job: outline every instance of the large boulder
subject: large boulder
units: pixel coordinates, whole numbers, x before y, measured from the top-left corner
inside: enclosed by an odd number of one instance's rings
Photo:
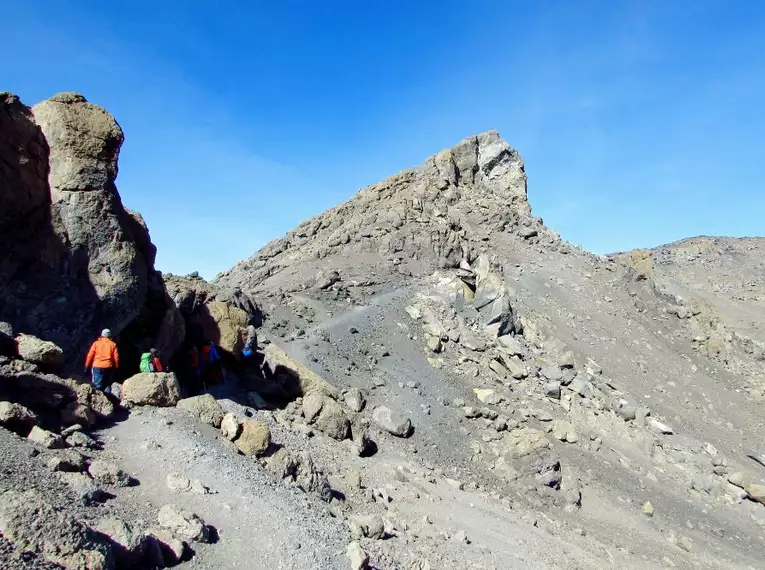
[[[164,407],[176,405],[182,396],[178,379],[174,373],[139,373],[125,380],[122,386],[122,400],[137,405],[147,405]]]
[[[267,424],[258,420],[247,420],[242,423],[240,436],[234,442],[241,453],[248,456],[253,455],[261,455],[267,450],[271,442],[271,437],[270,430]]]
[[[347,438],[350,432],[350,421],[340,404],[333,398],[320,391],[315,390],[304,396],[302,405],[304,417],[308,423],[312,423],[321,431],[334,439],[341,441]]]
[[[177,403],[177,407],[187,411],[196,417],[202,422],[217,428],[221,427],[221,423],[224,417],[224,412],[217,400],[209,394],[201,395],[183,399]]]
[[[149,279],[155,274],[153,267],[155,251],[146,228],[139,216],[125,209],[115,186],[118,156],[125,135],[112,115],[75,93],[62,93],[29,108],[9,93],[0,93],[0,222],[0,241],[4,249],[0,265],[0,320],[8,322],[15,329],[52,342],[62,350],[66,370],[80,369],[89,344],[102,328],[109,328],[118,335],[146,308]],[[167,299],[160,311],[152,307],[148,336],[153,339],[172,304]],[[46,349],[44,365],[48,365],[53,353]]]
[[[58,370],[62,367],[64,360],[64,355],[62,349],[52,342],[39,339],[35,336],[24,334],[20,334],[16,337],[17,351],[18,355],[24,360],[32,363],[38,366],[42,369],[46,369],[54,372]]]

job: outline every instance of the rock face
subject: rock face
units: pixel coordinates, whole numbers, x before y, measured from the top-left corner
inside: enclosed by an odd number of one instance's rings
[[[261,311],[258,304],[236,287],[221,287],[207,282],[201,278],[192,276],[182,277],[167,275],[164,279],[168,292],[185,323],[187,341],[196,344],[211,340],[225,351],[236,354],[242,349],[246,333],[246,328],[249,324],[260,325],[262,320]]]
[[[118,335],[140,314],[146,304],[149,280],[154,274],[154,247],[140,217],[124,208],[115,185],[118,155],[124,138],[121,128],[108,112],[75,93],[62,93],[31,108],[26,107],[13,95],[4,92],[0,96],[0,197],[3,207],[0,217],[0,239],[5,247],[0,266],[0,319],[11,324],[16,331],[35,335],[60,347],[68,368],[79,368],[90,343],[100,330],[107,327]],[[158,329],[163,315],[159,315],[152,329]]]
[[[468,138],[449,150],[445,150],[428,159],[422,167],[406,170],[378,184],[365,188],[349,201],[303,223],[284,237],[269,244],[252,257],[220,276],[216,283],[228,286],[239,286],[246,291],[270,294],[277,290],[296,291],[309,287],[315,290],[337,289],[352,281],[394,280],[397,273],[424,275],[439,267],[457,267],[462,259],[471,259],[475,244],[491,232],[516,231],[524,224],[534,223],[527,200],[526,176],[521,156],[493,131]],[[392,273],[388,261],[397,257],[401,262]],[[344,267],[347,271],[331,273],[337,265]]]
[[[173,406],[177,404],[181,396],[180,386],[175,373],[140,373],[129,378],[122,384],[122,397],[124,401],[138,405],[167,406]]]

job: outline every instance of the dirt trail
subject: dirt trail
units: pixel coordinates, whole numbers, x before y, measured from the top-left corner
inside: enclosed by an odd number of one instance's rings
[[[153,512],[164,504],[171,503],[195,512],[219,532],[219,543],[211,545],[196,545],[195,567],[213,570],[236,569],[269,569],[344,568],[346,564],[344,552],[349,539],[343,525],[326,514],[326,508],[313,496],[278,484],[252,459],[236,454],[226,442],[217,437],[217,430],[194,421],[181,410],[144,408],[133,411],[128,419],[102,431],[99,435],[109,441],[107,453],[139,480],[140,486],[124,490],[124,499],[151,503]],[[166,486],[166,476],[173,472],[200,479],[214,494],[203,495],[172,492]]]

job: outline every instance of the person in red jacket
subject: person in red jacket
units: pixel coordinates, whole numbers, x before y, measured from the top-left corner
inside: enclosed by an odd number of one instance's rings
[[[104,329],[101,334],[101,337],[92,344],[86,358],[85,365],[85,373],[92,371],[92,378],[94,386],[103,392],[109,392],[109,388],[113,380],[114,371],[119,367],[119,356],[116,344],[111,338],[112,335],[110,329]]]
[[[163,372],[164,370],[160,357],[158,350],[153,347],[150,352],[151,356],[151,362],[155,372]]]

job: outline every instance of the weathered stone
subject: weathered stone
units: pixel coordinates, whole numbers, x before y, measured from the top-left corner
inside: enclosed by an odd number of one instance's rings
[[[568,422],[564,420],[555,420],[552,427],[553,436],[558,440],[571,443],[578,441],[578,436],[572,425]]]
[[[516,357],[508,357],[503,354],[501,357],[503,363],[512,377],[516,379],[521,379],[526,378],[529,374],[529,369]]]
[[[560,399],[561,395],[561,386],[560,382],[551,381],[544,384],[543,389],[545,396],[555,399]]]
[[[166,477],[166,485],[171,491],[184,492],[189,492],[202,495],[209,494],[209,488],[203,484],[199,479],[190,479],[182,474],[180,473],[169,473]]]
[[[672,435],[674,432],[673,428],[667,424],[665,424],[653,418],[647,418],[647,424],[650,429],[658,433],[668,435]]]
[[[116,465],[110,462],[102,460],[93,460],[89,466],[88,471],[92,478],[99,483],[107,486],[124,487],[131,485],[133,481],[131,477]]]
[[[636,419],[636,408],[628,403],[626,400],[620,400],[614,401],[613,406],[614,411],[619,417],[625,421],[630,421]]]
[[[24,334],[20,334],[16,337],[17,349],[18,355],[24,360],[32,363],[40,367],[41,369],[55,372],[61,369],[64,364],[64,354],[62,349],[52,342],[43,340],[31,335]]]
[[[642,513],[649,517],[653,517],[654,513],[654,509],[652,504],[649,502],[645,502],[642,507]]]
[[[268,448],[271,442],[271,436],[268,424],[258,420],[247,420],[242,423],[241,435],[235,441],[237,448],[245,455],[259,455],[265,452]]]
[[[32,490],[22,492],[8,490],[0,493],[0,531],[6,539],[14,542],[21,549],[39,553],[45,560],[72,570],[106,570],[111,567],[112,553],[106,544],[99,544],[92,539],[87,528],[63,511],[55,508],[44,500],[38,491]]]
[[[0,422],[4,427],[21,435],[26,436],[34,426],[39,423],[39,418],[36,413],[19,404],[4,401],[0,403]]]
[[[223,410],[217,400],[211,394],[205,394],[178,400],[177,407],[187,411],[204,423],[217,428],[220,427],[224,416]]]
[[[223,418],[220,425],[221,433],[227,440],[234,441],[239,436],[241,429],[241,424],[234,413],[226,413]]]
[[[466,348],[473,351],[480,352],[484,351],[486,348],[486,342],[482,339],[478,338],[472,331],[462,330],[460,333],[460,344]]]
[[[745,489],[752,483],[751,475],[741,472],[734,472],[729,474],[727,478],[728,482],[740,488]]]
[[[165,406],[175,406],[181,398],[180,386],[175,373],[140,373],[129,378],[122,384],[122,400],[138,405]]]
[[[60,436],[37,426],[33,426],[27,437],[28,440],[49,449],[61,448],[66,446],[65,441]]]
[[[540,375],[546,379],[552,381],[560,381],[562,378],[562,374],[561,370],[559,366],[555,365],[556,366],[543,366],[540,370]]]
[[[90,449],[94,449],[98,447],[97,442],[88,435],[78,431],[72,433],[66,438],[66,442],[69,446],[74,447],[81,447]]]
[[[155,528],[147,529],[146,535],[154,538],[160,551],[161,560],[154,561],[158,566],[160,562],[165,566],[175,566],[184,558],[186,550],[186,545],[183,540],[176,538],[171,530],[164,528]]]
[[[348,546],[346,550],[346,555],[349,560],[351,570],[367,570],[369,567],[369,557],[368,555],[361,546],[358,541],[353,541]]]
[[[749,499],[753,501],[758,502],[765,505],[765,485],[759,484],[749,483],[745,488]]]
[[[362,411],[366,404],[366,400],[360,390],[356,388],[350,388],[344,395],[344,401],[350,410],[357,413]]]
[[[495,391],[491,389],[486,389],[474,388],[473,390],[476,395],[476,398],[483,403],[488,404],[495,404],[499,403],[500,399],[497,395]]]
[[[440,353],[443,348],[442,342],[440,337],[432,336],[428,335],[427,338],[426,343],[429,350],[435,353]]]
[[[385,537],[385,527],[381,518],[374,515],[357,515],[350,518],[349,525],[352,537],[357,539],[364,538],[381,539]]]
[[[76,450],[63,450],[51,457],[48,461],[48,467],[53,471],[81,472],[87,469],[87,458]]]
[[[497,342],[500,348],[501,349],[511,356],[520,356],[524,354],[524,351],[519,341],[512,335],[507,334],[498,337]]]
[[[93,529],[106,537],[113,547],[120,567],[129,567],[139,564],[146,554],[149,547],[150,538],[146,535],[136,531],[122,519],[114,517],[102,519]]]
[[[202,519],[195,514],[188,511],[184,511],[173,505],[163,505],[159,512],[158,521],[160,526],[169,530],[179,539],[190,542],[209,542],[210,538],[210,533],[208,528]]]
[[[340,405],[334,399],[327,397],[315,422],[316,427],[331,438],[341,441],[347,438],[350,430],[350,421]]]
[[[107,499],[109,495],[92,479],[88,475],[77,472],[58,472],[57,476],[66,483],[79,498],[82,505],[89,506]]]
[[[411,422],[409,418],[384,406],[378,406],[373,413],[373,418],[379,427],[395,436],[402,437],[407,437],[411,434],[412,428]]]

